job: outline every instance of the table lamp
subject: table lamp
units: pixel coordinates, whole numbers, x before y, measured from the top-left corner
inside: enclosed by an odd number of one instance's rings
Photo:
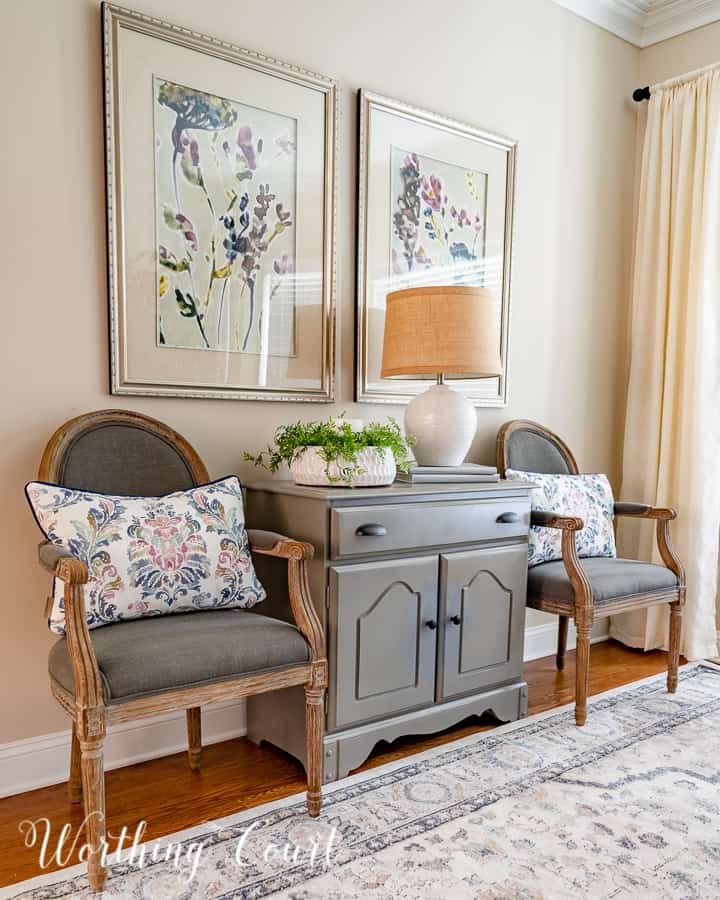
[[[446,378],[482,378],[496,376],[502,372],[499,350],[500,342],[495,298],[487,289],[467,286],[425,286],[395,291],[387,294],[381,376],[386,378],[436,376],[437,383],[410,401],[405,413],[405,431],[417,439],[413,451],[418,464],[430,466],[455,466],[464,462],[478,425],[473,403],[445,383]]]

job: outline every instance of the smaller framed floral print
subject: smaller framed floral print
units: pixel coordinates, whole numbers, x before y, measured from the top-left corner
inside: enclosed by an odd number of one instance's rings
[[[516,143],[506,138],[363,90],[360,94],[356,382],[356,400],[366,402],[405,403],[428,386],[423,380],[391,381],[380,377],[386,295],[393,290],[430,284],[461,284],[482,286],[495,293],[503,370],[499,377],[457,382],[458,388],[478,406],[504,406],[507,401],[507,363]]]
[[[111,4],[103,4],[104,28],[112,393],[224,398],[329,401],[333,396],[334,195],[336,92],[333,80]]]

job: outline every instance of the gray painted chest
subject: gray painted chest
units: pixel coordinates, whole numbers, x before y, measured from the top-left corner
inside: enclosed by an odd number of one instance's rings
[[[401,485],[375,489],[318,488],[268,480],[247,487],[248,526],[276,531],[311,543],[316,548],[309,575],[312,597],[327,634],[329,679],[326,705],[325,782],[335,781],[362,764],[378,741],[439,731],[469,716],[491,711],[502,721],[514,720],[527,712],[527,688],[522,676],[530,486],[520,483]],[[304,761],[304,703],[300,687],[248,699],[248,736],[257,742],[265,739]],[[261,612],[288,619],[285,575],[268,560],[257,559],[257,570],[270,595]]]

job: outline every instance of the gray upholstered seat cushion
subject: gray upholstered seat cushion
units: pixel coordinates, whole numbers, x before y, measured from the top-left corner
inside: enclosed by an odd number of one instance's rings
[[[120,702],[170,689],[201,685],[243,674],[253,673],[309,662],[311,653],[305,639],[293,625],[243,610],[213,610],[140,619],[93,629],[90,634],[97,658],[106,704]],[[52,647],[49,657],[49,673],[66,691],[74,692],[72,673],[66,638],[62,638]]]
[[[661,590],[668,590],[677,587],[677,578],[670,570],[662,566],[646,562],[615,558],[594,557],[580,559],[581,565],[592,585],[595,604],[601,604],[622,597]],[[572,605],[574,598],[573,591],[562,561],[553,561],[530,568],[528,572],[528,595],[564,601]]]

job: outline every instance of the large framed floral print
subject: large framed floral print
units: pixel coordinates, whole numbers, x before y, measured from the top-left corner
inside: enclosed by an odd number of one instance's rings
[[[333,397],[334,200],[336,92],[333,80],[135,12],[104,3],[104,33],[112,393],[255,399],[330,401]]]
[[[405,403],[428,386],[421,380],[390,380],[380,378],[386,295],[393,290],[430,284],[479,285],[492,291],[496,299],[503,373],[499,377],[455,382],[460,390],[478,406],[503,406],[507,401],[507,366],[516,143],[478,128],[365,91],[360,91],[356,383],[356,400],[366,402]]]

